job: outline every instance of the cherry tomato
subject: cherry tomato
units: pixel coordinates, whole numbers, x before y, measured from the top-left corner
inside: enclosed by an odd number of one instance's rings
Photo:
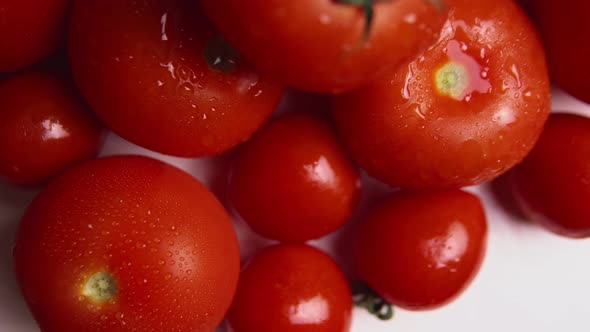
[[[47,71],[33,71],[16,75],[0,83],[0,175],[15,183],[24,184],[35,184],[46,181],[71,165],[95,156],[101,141],[102,126],[79,96],[72,82],[59,74]]]
[[[68,17],[71,1],[67,0],[3,0],[0,4],[0,72],[12,72],[32,65],[55,52],[64,44]]]
[[[397,192],[378,204],[365,218],[360,228],[355,245],[354,256],[356,271],[367,284],[387,301],[400,307],[412,310],[432,309],[443,305],[454,299],[467,287],[478,271],[485,252],[487,232],[486,220],[482,205],[476,196],[459,190],[436,192]]]
[[[481,183],[493,179],[521,161],[532,148],[540,133],[550,110],[550,87],[542,48],[531,25],[522,10],[511,0],[490,1],[450,0],[451,9],[440,39],[436,44],[393,74],[375,82],[360,90],[336,97],[333,103],[333,113],[342,134],[354,158],[373,176],[391,185],[413,188],[453,188]]]
[[[122,1],[118,0],[88,0],[75,2],[72,17],[69,50],[74,75],[81,91],[93,109],[106,124],[124,138],[149,149],[172,155],[192,157],[219,154],[246,140],[267,119],[278,103],[284,88],[247,64],[222,40],[200,11],[197,0]]]
[[[350,1],[346,0],[301,0],[297,1],[239,0],[202,0],[204,8],[226,38],[255,65],[298,88],[320,92],[338,92],[357,88],[369,82],[390,69],[431,41],[443,22],[443,15],[433,2],[440,6],[440,1],[408,0],[384,1],[373,5],[373,0]],[[373,15],[372,23],[366,20]]]
[[[558,85],[574,96],[590,104],[590,89],[586,81],[590,75],[590,27],[587,14],[590,10],[590,5],[589,1],[569,0],[546,0],[540,1],[530,1],[529,7],[536,22],[544,43],[552,79]]]
[[[330,124],[318,117],[305,113],[290,113],[271,122],[242,147],[233,163],[229,189],[229,194],[234,207],[243,218],[256,232],[265,237],[286,242],[301,242],[323,236],[333,231],[345,223],[355,210],[359,199],[360,179],[357,169],[346,154]]]
[[[266,249],[257,254],[246,266],[240,277],[238,289],[228,315],[228,320],[234,332],[349,332],[352,308],[352,297],[346,280],[338,265],[327,255],[315,248],[305,245],[278,245]]]
[[[541,224],[555,233],[574,238],[581,238],[590,237],[590,178],[590,119],[574,115],[562,114],[556,114],[551,116],[537,144],[531,153],[515,170],[512,176],[514,191],[522,208],[531,219]]]
[[[220,322],[231,303],[239,273],[239,257],[237,240],[228,215],[218,201],[201,183],[182,171],[156,160],[137,156],[120,156],[100,159],[85,163],[53,181],[33,202],[27,211],[18,230],[14,252],[16,274],[23,294],[41,330],[45,332],[83,331],[88,332],[148,331],[153,332],[187,331],[212,332]]]

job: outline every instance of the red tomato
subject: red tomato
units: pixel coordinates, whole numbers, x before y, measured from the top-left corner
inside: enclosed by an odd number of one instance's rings
[[[511,0],[488,1],[450,0],[451,10],[439,41],[424,53],[403,66],[396,72],[357,91],[334,98],[333,113],[343,136],[354,157],[370,174],[391,185],[413,188],[453,188],[484,182],[498,176],[523,159],[536,142],[550,110],[550,87],[541,46],[531,25],[522,10]]]
[[[487,229],[484,211],[479,199],[474,195],[458,190],[450,191],[417,193],[409,192],[398,192],[378,204],[366,217],[360,228],[354,250],[355,270],[368,285],[387,301],[400,307],[412,310],[432,309],[443,305],[454,299],[467,287],[478,271],[485,253]]]
[[[588,22],[588,14],[590,10],[590,2],[577,0],[539,0],[530,2],[529,6],[536,22],[545,45],[550,70],[553,81],[572,95],[590,104],[590,91],[587,80],[590,75],[590,26]]]
[[[355,1],[356,5],[346,4],[346,0],[300,0],[296,1],[240,0],[202,0],[204,8],[226,38],[255,65],[298,88],[320,92],[338,92],[357,88],[369,82],[390,69],[431,41],[443,22],[443,15],[430,3],[439,1],[409,0],[385,1],[374,5],[372,0]],[[374,7],[373,21],[369,26],[362,6]],[[368,38],[363,35],[370,28]]]
[[[160,332],[181,331],[212,332],[221,321],[231,302],[239,274],[239,257],[237,239],[228,216],[220,203],[201,183],[182,171],[156,160],[135,156],[119,156],[95,160],[73,169],[50,184],[34,201],[26,213],[19,228],[14,251],[15,269],[22,292],[40,328],[45,332],[63,332],[67,331],[104,332],[133,331]]]
[[[228,315],[228,320],[234,332],[349,332],[352,308],[352,297],[346,280],[338,265],[327,255],[315,248],[304,245],[280,245],[265,249],[252,259],[241,274],[238,289]]]
[[[590,170],[590,119],[574,115],[558,114],[551,116],[539,141],[529,156],[515,170],[512,177],[514,190],[520,204],[531,219],[543,225],[555,233],[574,238],[581,238],[590,237]]]
[[[71,0],[3,0],[0,4],[0,72],[12,72],[33,65],[54,52],[64,43],[68,16]]]
[[[54,72],[35,71],[16,75],[0,83],[0,175],[14,182],[22,184],[36,184],[45,181],[61,172],[71,165],[95,156],[101,141],[102,126],[88,109],[70,81]]]
[[[75,2],[71,26],[69,51],[74,75],[83,94],[93,109],[106,124],[122,137],[142,146],[159,152],[180,156],[201,156],[219,154],[246,140],[266,120],[278,103],[284,88],[242,61],[220,38],[198,8],[197,0],[122,1],[118,0],[87,0]]]
[[[265,127],[249,142],[242,147],[233,163],[229,189],[229,194],[234,207],[243,218],[256,232],[265,237],[286,242],[301,242],[326,235],[341,226],[350,218],[356,207],[359,199],[360,181],[357,169],[347,156],[329,123],[313,115],[305,113],[291,113],[275,120]]]

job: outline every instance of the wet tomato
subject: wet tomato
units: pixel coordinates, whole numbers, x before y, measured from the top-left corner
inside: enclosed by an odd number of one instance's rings
[[[587,21],[590,10],[590,2],[575,0],[544,0],[542,1],[530,1],[529,6],[545,45],[551,76],[555,83],[574,96],[590,104],[590,88],[588,88],[587,80],[590,75],[590,26]]]
[[[448,0],[451,9],[440,38],[432,47],[393,73],[359,90],[334,98],[333,113],[342,134],[354,158],[373,176],[392,185],[413,188],[453,188],[481,183],[497,177],[523,159],[532,148],[540,134],[550,110],[550,87],[541,45],[531,24],[517,4],[510,0],[492,1]]]
[[[485,253],[487,229],[484,211],[479,199],[473,195],[459,190],[436,192],[398,192],[380,202],[369,212],[360,228],[355,245],[354,261],[357,273],[374,291],[390,303],[400,307],[412,310],[432,309],[445,304],[456,298],[469,284],[477,273]]]
[[[512,175],[514,192],[524,211],[530,218],[556,233],[573,238],[583,238],[590,237],[590,207],[588,203],[590,199],[590,119],[568,114],[553,114],[550,118],[537,144],[529,156],[517,167]]]
[[[355,166],[346,154],[334,130],[327,121],[308,113],[290,113],[271,122],[252,138],[252,140],[241,147],[233,164],[229,188],[229,195],[234,206],[243,219],[258,233],[266,237],[286,242],[301,242],[323,236],[343,225],[353,213],[358,203],[360,188],[360,178]]]
[[[15,183],[31,185],[43,182],[58,174],[71,165],[95,156],[101,141],[102,126],[86,105],[79,95],[70,79],[58,73],[47,71],[33,71],[19,74],[0,82],[0,175]]]
[[[66,30],[69,10],[71,4],[71,0],[3,0],[0,4],[0,72],[11,72],[31,66],[59,49],[65,42]]]
[[[198,1],[189,0],[122,1],[118,0],[89,0],[75,2],[70,29],[69,52],[74,75],[83,95],[104,123],[124,138],[144,147],[166,154],[190,157],[220,154],[247,139],[272,113],[282,94],[283,87],[248,65],[223,41],[200,11]]]
[[[373,0],[352,1],[348,0],[301,0],[297,1],[239,0],[202,0],[204,8],[226,38],[248,59],[259,68],[300,89],[321,92],[339,92],[360,87],[392,68],[433,40],[444,19],[441,13],[441,1],[408,0],[380,1],[375,5]],[[372,23],[367,21],[368,16],[372,16]]]
[[[14,252],[15,271],[24,297],[42,331],[47,332],[81,331],[94,332],[142,331],[149,332],[189,331],[210,332],[219,324],[231,303],[239,273],[239,257],[237,240],[228,215],[220,203],[200,182],[178,169],[150,158],[135,156],[117,156],[91,161],[75,168],[55,180],[36,198],[28,209],[18,230]]]
[[[317,249],[304,245],[280,245],[265,249],[256,255],[246,266],[240,277],[239,287],[228,315],[229,324],[234,332],[348,332],[351,320],[352,302],[350,290],[341,270],[331,258]]]

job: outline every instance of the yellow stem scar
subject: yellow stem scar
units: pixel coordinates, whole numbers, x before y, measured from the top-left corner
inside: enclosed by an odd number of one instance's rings
[[[434,81],[436,89],[440,94],[448,96],[454,99],[461,100],[465,91],[469,85],[469,78],[467,70],[464,65],[456,62],[450,61],[438,69],[435,74]]]
[[[112,299],[116,296],[117,292],[117,286],[115,280],[111,274],[103,271],[104,272],[99,272],[91,276],[84,285],[82,291],[83,295],[89,298],[94,301],[99,302],[106,302]]]

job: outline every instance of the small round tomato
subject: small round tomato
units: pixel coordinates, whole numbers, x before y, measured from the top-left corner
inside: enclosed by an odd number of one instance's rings
[[[259,68],[300,89],[321,92],[339,92],[360,87],[392,68],[433,40],[443,21],[440,1],[410,0],[381,1],[376,5],[373,0],[352,1],[348,0],[300,0],[296,1],[240,0],[202,0],[204,8],[226,38],[248,59]]]
[[[91,161],[75,168],[53,181],[33,202],[26,212],[18,231],[14,251],[15,271],[24,297],[42,331],[47,332],[81,331],[90,332],[148,331],[157,332],[183,331],[212,332],[220,322],[231,303],[239,274],[239,256],[237,240],[228,215],[222,206],[206,187],[186,173],[154,159],[136,156],[117,156]]]
[[[306,245],[278,245],[263,250],[252,259],[241,274],[237,291],[228,315],[229,324],[234,332],[349,332],[352,308],[352,296],[346,280],[338,265],[330,257],[319,250]]]
[[[232,167],[229,188],[230,199],[239,214],[256,232],[265,237],[286,242],[301,242],[323,236],[333,231],[342,225],[350,218],[356,207],[359,199],[360,180],[358,172],[355,166],[346,154],[333,129],[327,121],[308,113],[290,113],[271,122],[240,149]]]
[[[101,141],[102,126],[79,96],[72,82],[58,73],[46,71],[33,71],[20,74],[0,82],[0,175],[15,183],[31,185],[43,182],[56,175],[71,165],[95,156]]]
[[[69,10],[71,4],[71,0],[3,0],[0,5],[0,72],[11,72],[31,66],[56,51],[64,44]]]
[[[87,0],[74,2],[70,34],[69,52],[74,76],[83,95],[104,123],[122,137],[142,146],[159,152],[178,156],[193,157],[219,154],[248,139],[251,134],[263,124],[280,100],[284,87],[260,73],[242,60],[220,37],[202,14],[196,0],[121,1],[117,0]]]
[[[391,185],[413,188],[454,188],[481,183],[493,179],[521,161],[532,148],[542,130],[550,109],[550,86],[541,45],[531,24],[517,4],[510,0],[491,1],[447,0],[451,8],[439,42],[395,72],[361,89],[335,98],[333,104],[333,113],[343,137],[356,160],[373,176]]]
[[[544,131],[532,152],[520,165],[516,167],[512,175],[513,187],[516,196],[524,212],[533,220],[541,224],[555,233],[574,238],[581,238],[590,237],[590,119],[574,115],[562,114],[555,114],[550,117]]]
[[[363,223],[360,227],[354,246],[354,260],[357,273],[373,290],[389,303],[411,310],[423,310],[436,308],[453,300],[467,287],[478,271],[485,253],[487,233],[486,219],[480,200],[474,195],[458,190],[435,192],[398,192],[378,203],[364,219]]]
[[[540,0],[530,2],[529,6],[545,45],[552,81],[563,88],[569,93],[590,104],[590,89],[586,81],[590,75],[590,26],[587,21],[590,10],[590,2],[577,0]]]

